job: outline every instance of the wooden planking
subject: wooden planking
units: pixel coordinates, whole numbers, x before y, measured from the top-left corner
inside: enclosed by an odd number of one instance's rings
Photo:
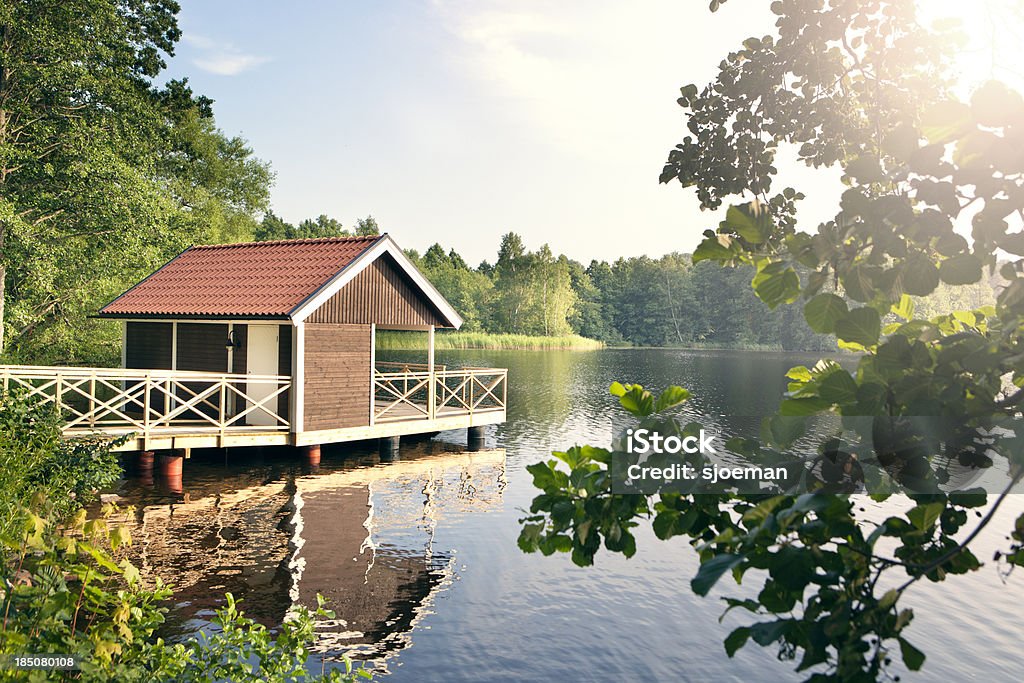
[[[227,350],[228,324],[188,323],[177,323],[176,370],[213,372],[224,373],[228,372],[228,355]],[[211,398],[209,402],[203,403],[197,406],[200,411],[211,417],[215,415],[216,411],[212,404],[216,404],[216,399]],[[188,390],[198,393],[208,386],[202,383],[183,383]],[[194,411],[187,411],[181,415],[186,419],[196,416]],[[189,400],[191,396],[185,391],[178,391],[183,400]]]
[[[333,429],[369,425],[371,378],[371,330],[370,325],[307,323],[305,327],[305,374],[304,417],[305,429]]]
[[[125,341],[125,367],[139,369],[172,369],[172,344],[173,324],[164,322],[127,322]]]
[[[125,367],[136,369],[172,369],[173,335],[173,323],[165,322],[127,322],[125,338]],[[126,406],[126,410],[133,415],[141,415],[144,406],[133,403]],[[150,392],[150,402],[162,401],[161,392],[154,390]]]
[[[233,350],[232,355],[232,363],[231,372],[237,374],[245,374],[247,371],[247,357],[248,353],[247,338],[248,326],[245,324],[235,323],[233,326],[233,337],[237,345]],[[246,409],[246,401],[244,397],[235,395],[235,414],[242,412]],[[244,392],[248,389],[243,385],[238,388]]]
[[[294,329],[292,325],[279,325],[278,346],[278,375],[293,376],[292,367],[292,337]],[[289,392],[285,392],[278,397],[278,406],[277,411],[279,415],[290,420],[289,409]]]
[[[177,356],[176,370],[183,370],[218,372],[227,372],[227,350],[228,328],[227,324],[189,323],[178,323]]]
[[[400,269],[392,256],[384,254],[368,266],[306,319],[310,323],[362,324],[424,326],[445,326],[444,320],[428,300]]]

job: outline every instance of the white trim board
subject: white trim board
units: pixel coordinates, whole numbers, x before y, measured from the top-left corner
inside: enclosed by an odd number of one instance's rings
[[[391,255],[401,269],[423,293],[453,328],[459,329],[464,321],[455,310],[413,264],[390,236],[385,233],[381,238],[364,251],[337,274],[290,312],[290,316],[295,323],[303,322],[361,272],[385,253]]]

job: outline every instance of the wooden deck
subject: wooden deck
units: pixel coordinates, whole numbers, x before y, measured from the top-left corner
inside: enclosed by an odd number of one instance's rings
[[[24,366],[0,366],[0,379],[4,391],[19,391],[59,408],[65,421],[64,433],[67,438],[95,436],[126,439],[116,449],[125,451],[266,445],[308,445],[443,431],[504,422],[506,414],[507,369],[469,368],[450,370],[440,365],[427,372],[417,365],[380,364],[374,369],[369,411],[365,425],[332,429],[304,430],[289,419],[290,412],[280,406],[294,403],[292,378],[288,376],[149,370]]]

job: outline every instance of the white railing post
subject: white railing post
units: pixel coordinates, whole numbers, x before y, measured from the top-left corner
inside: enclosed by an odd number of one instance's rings
[[[429,376],[428,391],[428,419],[434,420],[436,412],[436,376],[434,363],[435,345],[435,337],[434,326],[431,325],[428,332],[428,372]]]
[[[151,409],[151,394],[154,389],[151,374],[146,372],[144,382],[144,414],[143,419],[144,437],[148,438],[150,429]]]

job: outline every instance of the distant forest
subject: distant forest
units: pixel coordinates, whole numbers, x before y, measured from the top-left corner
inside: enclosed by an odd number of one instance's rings
[[[463,329],[499,333],[550,335],[576,334],[614,344],[826,351],[837,350],[834,338],[812,332],[804,320],[801,301],[771,310],[754,295],[750,283],[754,273],[751,267],[724,268],[709,262],[692,263],[690,255],[675,252],[656,258],[644,256],[619,259],[611,263],[593,260],[587,266],[564,255],[555,256],[547,245],[528,252],[520,236],[510,232],[503,236],[494,264],[486,261],[473,268],[455,251],[434,243],[422,256],[414,251],[406,251],[439,290],[467,320]],[[994,282],[984,282],[965,287],[942,286],[926,299],[914,301],[919,315],[930,317],[961,309],[972,309],[994,303]]]
[[[503,236],[493,264],[485,260],[474,268],[454,249],[435,243],[422,254],[407,248],[406,253],[465,319],[463,331],[554,336],[575,334],[613,344],[823,351],[836,351],[835,338],[815,333],[806,325],[800,302],[771,310],[756,297],[750,285],[754,272],[750,266],[723,268],[709,261],[693,264],[689,254],[674,252],[655,259],[648,256],[621,258],[611,263],[593,260],[587,265],[563,255],[555,256],[547,244],[529,252],[520,235],[510,232]],[[262,240],[377,234],[380,228],[372,216],[358,220],[353,230],[344,229],[340,222],[323,215],[294,225],[269,212],[255,231],[255,239]],[[927,317],[993,304],[995,281],[955,288],[943,285],[926,299],[914,301],[917,312]]]

